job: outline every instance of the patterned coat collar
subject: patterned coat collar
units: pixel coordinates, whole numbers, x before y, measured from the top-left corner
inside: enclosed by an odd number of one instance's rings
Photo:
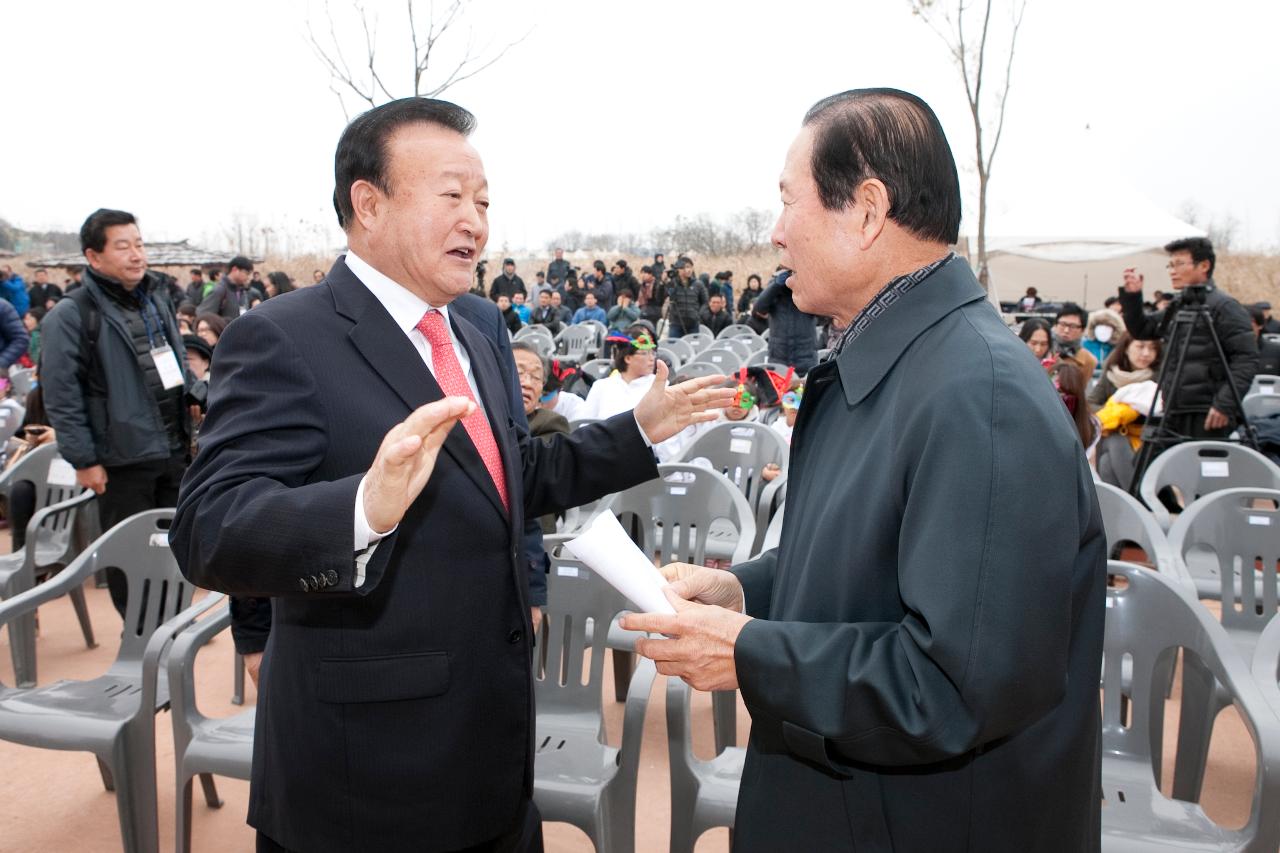
[[[954,252],[948,252],[946,256],[915,271],[891,280],[863,308],[854,318],[836,343],[828,357],[832,359],[836,358],[845,347],[858,337],[879,317],[891,306],[922,281],[945,264],[957,257]]]

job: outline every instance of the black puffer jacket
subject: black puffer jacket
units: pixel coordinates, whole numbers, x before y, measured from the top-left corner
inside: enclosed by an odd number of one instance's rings
[[[1206,412],[1211,406],[1235,421],[1238,415],[1227,379],[1207,328],[1202,323],[1195,328],[1189,343],[1181,378],[1176,389],[1164,390],[1169,413]],[[1229,365],[1230,374],[1241,397],[1246,393],[1258,366],[1258,351],[1248,314],[1238,302],[1215,287],[1211,279],[1207,284],[1205,302]],[[1133,337],[1144,340],[1165,338],[1162,348],[1164,359],[1175,359],[1182,345],[1182,330],[1174,340],[1174,318],[1182,303],[1181,295],[1162,312],[1145,313],[1142,306],[1142,294],[1121,291],[1120,296],[1126,328]]]

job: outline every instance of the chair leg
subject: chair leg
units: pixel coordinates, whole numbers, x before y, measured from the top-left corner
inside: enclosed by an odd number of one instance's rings
[[[184,780],[180,778],[177,785],[177,799],[175,805],[175,821],[176,825],[175,846],[176,853],[190,853],[191,845],[193,812],[192,807],[192,779],[189,777]]]
[[[199,776],[207,805],[210,808],[216,809],[221,807],[223,803],[220,799],[217,792],[213,775],[209,773],[201,773]]]
[[[1214,723],[1217,711],[1216,682],[1211,672],[1193,655],[1183,654],[1182,691],[1177,750],[1175,758],[1172,798],[1194,803],[1199,802]]]
[[[15,683],[17,687],[28,688],[37,686],[35,635],[36,625],[34,612],[18,617],[8,624]]]
[[[234,657],[233,668],[233,695],[231,699],[232,704],[239,706],[244,704],[245,684],[245,674],[246,670],[243,656],[237,652]]]
[[[83,585],[73,588],[68,594],[70,598],[82,631],[87,648],[92,649],[97,646],[84,594]]]
[[[113,774],[110,767],[102,758],[98,758],[97,761],[104,787],[107,792],[115,792],[115,786]]]
[[[124,853],[159,853],[154,741],[154,731],[149,727],[138,726],[137,733],[127,730],[117,739],[113,752],[112,766],[117,778],[116,796]]]
[[[622,650],[613,650],[613,670],[615,693],[615,701],[625,703],[635,663],[633,653]]]
[[[712,693],[713,717],[716,755],[722,753],[727,746],[735,746],[737,742],[736,729],[736,691],[717,691]]]

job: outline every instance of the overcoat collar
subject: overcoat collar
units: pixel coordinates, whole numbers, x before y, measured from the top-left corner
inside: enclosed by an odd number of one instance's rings
[[[337,313],[354,322],[347,336],[372,368],[396,393],[411,412],[426,404],[443,398],[444,394],[431,372],[424,367],[419,353],[376,298],[339,257],[326,278]],[[491,348],[482,334],[456,311],[449,311],[449,319],[469,357],[483,406],[500,449],[510,493],[513,476],[520,476],[514,470],[514,450],[509,439],[506,420],[501,415],[506,411],[502,377]],[[459,421],[450,432],[442,447],[487,496],[497,511],[507,517],[494,484],[464,426]]]
[[[964,305],[985,299],[986,295],[965,260],[957,257],[946,263],[906,293],[888,310],[842,350],[836,360],[841,383],[849,406],[857,405],[880,383],[900,357],[921,334],[951,312]]]

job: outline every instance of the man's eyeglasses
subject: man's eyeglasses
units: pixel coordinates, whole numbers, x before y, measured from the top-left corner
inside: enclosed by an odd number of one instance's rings
[[[517,373],[520,380],[528,379],[540,386],[544,383],[545,377],[541,371],[535,371],[525,370],[517,368]]]
[[[1059,321],[1055,324],[1055,328],[1058,328],[1066,330],[1079,330],[1083,328],[1083,325],[1078,323],[1071,323]]]
[[[1170,260],[1166,265],[1166,269],[1171,270],[1185,266],[1194,266],[1196,262],[1189,260],[1180,258],[1176,260]]]

